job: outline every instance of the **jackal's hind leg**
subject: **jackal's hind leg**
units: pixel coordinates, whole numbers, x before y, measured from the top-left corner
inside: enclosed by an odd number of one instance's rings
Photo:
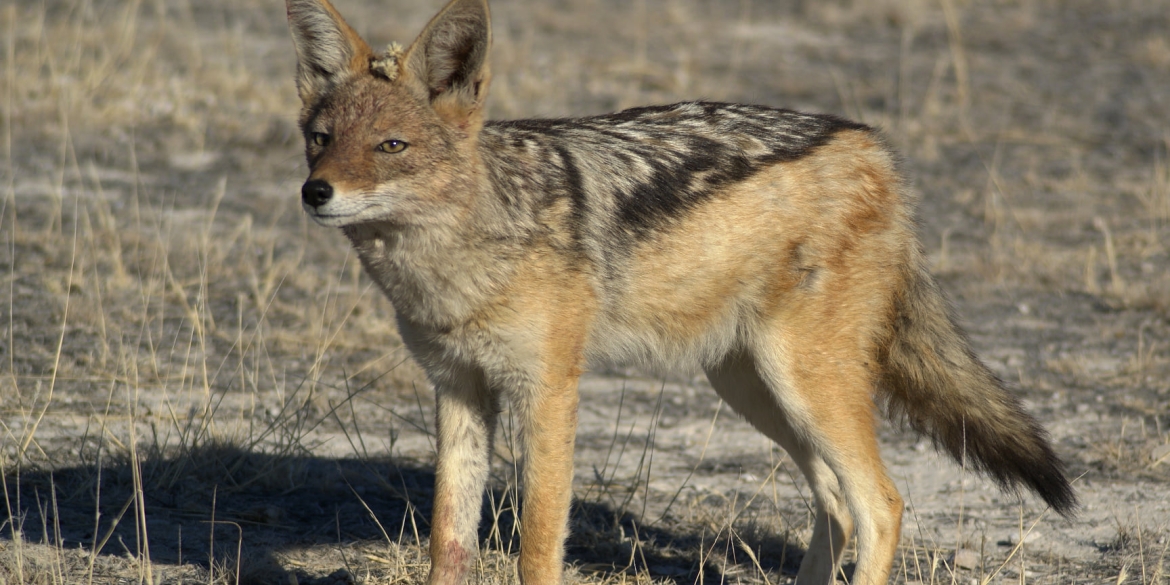
[[[827,335],[802,341],[801,346],[775,337],[766,345],[754,349],[755,372],[769,390],[785,420],[791,454],[807,477],[817,499],[818,511],[810,553],[801,566],[798,582],[807,585],[823,585],[832,581],[832,570],[826,573],[825,567],[836,567],[843,546],[852,524],[857,540],[857,564],[850,583],[858,585],[885,585],[900,537],[903,502],[882,461],[876,435],[873,379],[863,356],[856,355],[857,343]]]
[[[852,518],[839,489],[836,476],[823,460],[797,438],[778,397],[757,373],[754,359],[746,353],[738,352],[727,357],[719,365],[707,369],[708,378],[721,397],[734,409],[742,415],[758,430],[781,446],[793,459],[807,479],[813,492],[816,508],[816,521],[809,546],[800,568],[798,583],[822,585],[832,581],[843,551],[853,531]]]

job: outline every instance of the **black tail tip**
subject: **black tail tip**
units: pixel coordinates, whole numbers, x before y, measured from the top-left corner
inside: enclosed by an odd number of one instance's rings
[[[1074,517],[1079,506],[1076,494],[1065,474],[1062,463],[1052,454],[1049,459],[1025,476],[1027,485],[1055,511],[1065,518],[1070,520]]]
[[[1065,479],[1060,485],[1050,486],[1048,493],[1041,493],[1042,499],[1054,510],[1066,519],[1073,519],[1079,507],[1078,499],[1071,485]]]

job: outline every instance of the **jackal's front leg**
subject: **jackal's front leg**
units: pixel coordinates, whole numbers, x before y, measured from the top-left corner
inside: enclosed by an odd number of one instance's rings
[[[480,521],[482,497],[489,471],[491,446],[498,414],[497,399],[478,376],[467,375],[450,383],[436,383],[438,460],[436,466],[435,492],[430,541],[431,570],[428,585],[463,585],[478,553],[478,526]]]
[[[561,583],[564,551],[563,547],[568,529],[568,517],[572,494],[573,460],[578,402],[577,379],[579,372],[573,367],[571,371],[547,381],[525,398],[522,410],[525,453],[519,570],[520,582],[525,585],[556,585]]]

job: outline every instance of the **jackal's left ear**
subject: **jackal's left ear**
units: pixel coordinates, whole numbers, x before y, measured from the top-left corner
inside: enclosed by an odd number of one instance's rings
[[[490,79],[488,56],[491,43],[490,14],[486,0],[453,0],[434,17],[408,50],[405,60],[407,70],[427,88],[432,106],[443,120],[474,132],[482,124],[483,108]]]
[[[349,74],[367,71],[373,53],[366,42],[348,25],[328,0],[285,0],[290,28],[298,58],[297,86],[299,95],[306,106],[310,105]]]

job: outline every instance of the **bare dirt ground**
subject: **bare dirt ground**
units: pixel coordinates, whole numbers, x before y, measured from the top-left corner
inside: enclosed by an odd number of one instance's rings
[[[339,234],[308,223],[299,209],[298,188],[306,173],[295,123],[294,56],[278,0],[47,0],[0,5],[0,155],[0,461],[5,495],[0,534],[0,583],[417,583],[425,577],[433,450],[430,390],[397,341],[390,306],[371,288]],[[759,103],[840,114],[881,127],[901,153],[920,206],[921,237],[979,352],[1049,428],[1084,503],[1075,521],[1045,512],[1033,497],[1008,495],[937,454],[911,433],[883,426],[885,457],[908,503],[895,581],[902,583],[1166,583],[1170,529],[1170,5],[1166,0],[1016,0],[734,1],[494,1],[493,118],[577,115],[694,98]],[[790,583],[810,532],[809,492],[792,463],[724,406],[693,372],[656,377],[628,369],[591,371],[583,381],[573,533],[568,546],[572,581],[584,583]],[[513,583],[515,463],[510,427],[499,442],[494,489],[488,494],[477,583]],[[339,7],[372,42],[409,41],[439,6],[437,2],[338,0]]]

